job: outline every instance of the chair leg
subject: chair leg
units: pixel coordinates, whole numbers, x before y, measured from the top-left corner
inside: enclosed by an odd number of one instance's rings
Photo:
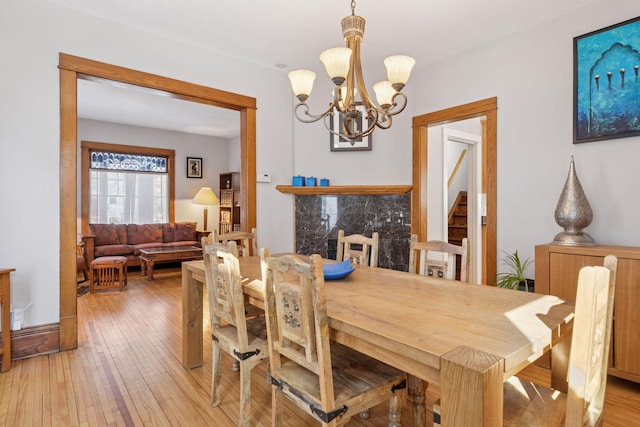
[[[220,404],[220,384],[221,380],[220,363],[221,351],[219,346],[214,343],[212,345],[212,375],[211,398],[211,406],[215,407]]]
[[[402,426],[402,411],[406,397],[406,390],[397,390],[395,396],[389,400],[389,404],[388,423],[389,427],[398,427]]]
[[[90,267],[89,273],[89,281],[90,281],[89,285],[90,289],[90,293],[93,294],[94,292],[94,273],[95,269],[92,267]]]
[[[282,427],[282,416],[281,412],[283,408],[282,401],[283,396],[279,389],[274,385],[272,388],[272,427]]]
[[[240,366],[240,423],[241,427],[250,427],[251,404],[250,406],[251,398],[251,365],[248,363],[242,363]]]
[[[119,292],[122,292],[124,287],[124,270],[122,265],[120,265],[118,269]]]
[[[85,266],[87,265],[83,265],[82,268],[82,272],[84,280],[85,281],[89,280],[89,272],[87,267]]]

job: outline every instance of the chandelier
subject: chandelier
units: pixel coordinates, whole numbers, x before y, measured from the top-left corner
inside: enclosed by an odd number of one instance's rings
[[[363,17],[355,15],[355,0],[351,0],[352,14],[341,20],[342,33],[347,46],[328,49],[319,56],[323,63],[329,76],[335,85],[333,92],[333,100],[326,111],[317,115],[311,114],[306,101],[311,92],[316,74],[309,70],[294,70],[288,74],[294,93],[299,101],[295,108],[295,114],[298,120],[307,123],[312,123],[324,118],[325,127],[333,134],[353,142],[369,135],[374,131],[375,127],[386,129],[392,126],[392,117],[403,111],[408,100],[402,91],[409,77],[415,61],[412,57],[401,55],[390,56],[384,60],[388,80],[377,83],[372,87],[376,95],[377,105],[369,97],[363,78],[360,55],[360,45],[363,38],[365,21]],[[339,116],[341,125],[334,130],[330,124],[336,112]],[[359,100],[355,99],[359,93]]]

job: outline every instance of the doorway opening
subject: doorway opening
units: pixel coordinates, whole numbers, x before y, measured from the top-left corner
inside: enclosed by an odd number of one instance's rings
[[[448,208],[444,202],[444,195],[449,175],[444,179],[444,155],[434,156],[430,149],[436,133],[443,139],[444,127],[453,128],[453,124],[471,119],[481,119],[480,143],[475,142],[473,138],[454,132],[448,132],[455,139],[462,140],[473,149],[471,161],[475,164],[473,174],[477,174],[474,178],[473,222],[477,227],[472,231],[475,242],[469,238],[469,244],[475,249],[476,273],[470,276],[472,282],[494,285],[496,272],[497,188],[497,158],[496,154],[497,134],[497,97],[487,99],[418,116],[413,118],[413,177],[412,200],[412,234],[417,234],[419,241],[434,240],[449,240],[444,234],[444,218],[448,216]],[[442,182],[435,197],[431,185],[435,175],[438,182]],[[447,208],[447,215],[443,214]]]
[[[442,199],[443,213],[441,224],[443,236],[442,240],[461,246],[463,237],[468,239],[469,259],[469,282],[474,283],[480,283],[482,279],[482,249],[481,218],[483,194],[481,190],[482,186],[482,170],[481,157],[482,141],[480,133],[482,124],[480,118],[469,120],[478,128],[477,133],[470,133],[455,129],[456,125],[469,122],[467,121],[457,122],[448,124],[442,129],[443,153]]]
[[[241,226],[244,230],[256,227],[256,99],[233,93],[95,61],[60,53],[59,58],[60,80],[60,269],[60,310],[59,351],[77,348],[76,261],[77,209],[77,95],[79,78],[94,78],[108,81],[135,85],[164,92],[168,95],[185,100],[233,110],[240,112],[240,143]]]

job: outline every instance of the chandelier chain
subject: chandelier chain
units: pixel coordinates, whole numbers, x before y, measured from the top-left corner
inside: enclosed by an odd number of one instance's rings
[[[356,2],[357,1],[353,0],[351,2],[352,15],[355,15],[355,10]]]

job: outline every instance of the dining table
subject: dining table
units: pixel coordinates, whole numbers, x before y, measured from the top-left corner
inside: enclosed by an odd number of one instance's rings
[[[501,426],[503,413],[503,382],[551,349],[554,362],[552,369],[552,385],[560,390],[566,390],[566,365],[559,362],[567,360],[574,312],[574,303],[551,295],[531,293],[437,278],[388,269],[358,265],[352,273],[339,280],[325,280],[325,289],[331,339],[402,370],[415,379],[408,395],[413,404],[414,425],[426,425],[424,387],[433,384],[440,386],[441,426]],[[182,360],[185,370],[202,366],[203,354],[203,339],[204,269],[203,260],[182,263]],[[245,301],[263,308],[264,290],[259,256],[239,257]]]

